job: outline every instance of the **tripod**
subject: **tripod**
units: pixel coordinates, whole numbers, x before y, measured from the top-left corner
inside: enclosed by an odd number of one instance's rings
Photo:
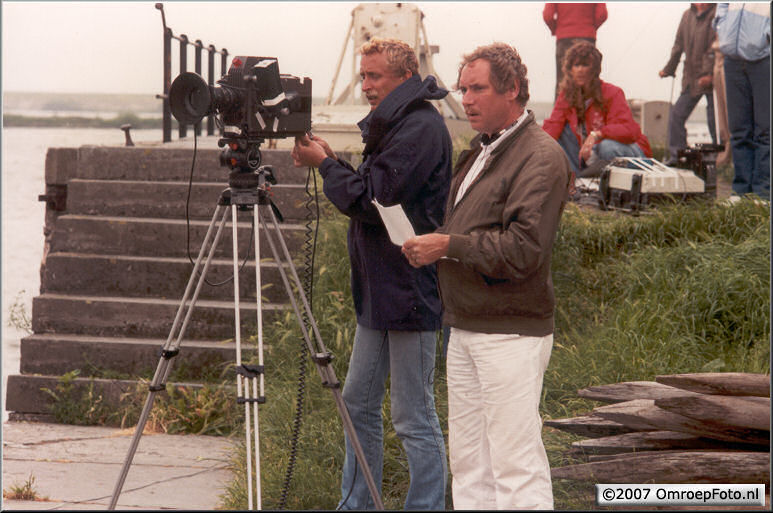
[[[240,145],[231,145],[231,151],[221,155],[221,162],[233,162],[238,169],[229,175],[229,188],[224,190],[217,204],[168,337],[161,351],[161,356],[119,477],[108,510],[115,508],[141,437],[157,392],[164,390],[171,368],[172,359],[179,354],[180,345],[228,217],[229,209],[231,214],[233,251],[235,336],[236,354],[237,404],[244,404],[248,508],[253,509],[253,495],[256,499],[256,509],[262,509],[261,496],[259,429],[259,405],[265,403],[264,384],[262,313],[261,302],[260,243],[259,230],[263,226],[270,249],[278,268],[311,358],[316,365],[323,386],[331,390],[345,431],[351,442],[376,508],[383,510],[383,504],[341,393],[340,384],[331,365],[333,356],[325,347],[279,225],[276,206],[269,199],[267,183],[275,183],[270,166],[258,167],[260,159],[259,145],[262,139],[248,141],[246,150],[237,149]],[[239,269],[237,238],[237,212],[252,210],[254,230],[257,313],[258,365],[241,364]],[[298,297],[307,316],[311,333],[302,318],[298,303]],[[270,224],[261,217],[260,209],[268,205]],[[290,276],[297,287],[297,299],[290,282]],[[253,441],[255,468],[252,467]],[[278,240],[279,250],[274,238]]]

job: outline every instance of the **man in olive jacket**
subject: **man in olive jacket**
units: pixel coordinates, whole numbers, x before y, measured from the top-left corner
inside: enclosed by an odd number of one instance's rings
[[[524,108],[529,97],[526,70],[515,48],[497,42],[463,57],[458,82],[464,108],[473,129],[481,133],[471,142],[471,149],[460,156],[453,178],[443,225],[433,233],[411,238],[403,246],[403,253],[415,268],[437,262],[445,325],[451,326],[447,360],[449,415],[449,443],[454,509],[552,509],[553,501],[549,466],[542,440],[539,407],[543,377],[553,345],[554,299],[550,267],[552,247],[567,195],[571,168],[562,149],[535,121],[534,114]]]
[[[687,148],[687,134],[685,126],[686,121],[701,98],[705,96],[707,103],[707,123],[712,141],[716,144],[716,131],[712,82],[713,84],[714,52],[711,45],[717,37],[712,25],[716,6],[708,3],[692,3],[682,16],[677,32],[669,61],[659,73],[660,77],[674,76],[682,54],[685,55],[681,93],[670,112],[668,131],[668,143],[669,156],[666,163],[670,165],[675,164],[679,150]]]

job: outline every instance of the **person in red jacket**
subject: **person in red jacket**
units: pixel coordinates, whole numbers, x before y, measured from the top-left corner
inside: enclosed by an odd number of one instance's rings
[[[550,115],[543,123],[543,129],[555,139],[564,150],[576,175],[583,169],[598,160],[608,161],[618,157],[652,157],[652,152],[648,141],[635,121],[622,89],[600,79],[602,55],[594,45],[588,42],[580,42],[569,48],[564,61],[564,77],[558,98]]]
[[[607,18],[608,14],[605,3],[546,3],[543,12],[543,18],[552,35],[556,36],[556,85],[555,92],[556,98],[563,78],[562,60],[567,50],[577,42],[586,41],[595,44],[597,31]]]

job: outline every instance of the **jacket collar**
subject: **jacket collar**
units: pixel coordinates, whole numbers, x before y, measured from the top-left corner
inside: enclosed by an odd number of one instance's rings
[[[500,153],[510,145],[510,143],[524,131],[528,125],[535,122],[535,116],[533,111],[528,110],[528,114],[522,123],[518,126],[511,133],[506,135],[503,139],[492,152],[492,156]],[[481,144],[482,134],[477,134],[470,143],[471,150],[476,154],[481,148]]]
[[[357,124],[361,131],[363,141],[365,145],[364,154],[372,153],[381,140],[404,116],[410,109],[426,100],[432,100],[441,99],[447,95],[448,91],[438,86],[435,76],[428,75],[423,81],[418,74],[414,75],[393,90],[381,101],[379,105]]]

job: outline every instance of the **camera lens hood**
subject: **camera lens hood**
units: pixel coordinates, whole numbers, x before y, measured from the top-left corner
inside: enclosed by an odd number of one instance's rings
[[[169,92],[170,109],[175,118],[182,124],[196,124],[205,116],[211,113],[211,96],[209,87],[202,77],[195,73],[191,72],[185,72],[176,77],[172,83]]]

